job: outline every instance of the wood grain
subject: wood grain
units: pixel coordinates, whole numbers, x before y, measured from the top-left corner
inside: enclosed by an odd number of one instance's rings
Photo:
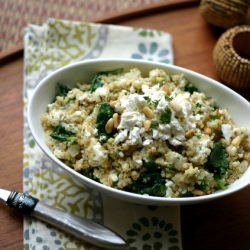
[[[0,187],[3,188],[20,191],[22,190],[22,159],[23,131],[22,106],[23,66],[23,61],[21,57],[0,66],[0,113],[0,138],[1,142],[0,159],[0,167],[1,171],[0,178]],[[0,206],[0,249],[5,250],[18,250],[22,249],[22,217],[10,209],[6,209],[4,206]]]
[[[250,239],[249,235],[250,229],[250,186],[241,191],[222,199],[202,204],[182,207],[182,234],[184,250],[219,250],[223,249],[232,250],[246,250],[250,249]],[[219,36],[223,31],[212,27],[205,22],[201,16],[196,5],[186,5],[185,8],[153,8],[152,10],[143,8],[143,11],[136,14],[132,14],[126,13],[126,18],[117,17],[102,19],[106,22],[137,27],[150,28],[170,32],[173,37],[174,50],[175,54],[175,64],[191,69],[218,80],[214,65],[212,59],[212,50]],[[1,123],[0,136],[1,140],[0,161],[1,174],[0,175],[0,187],[20,191],[22,188],[22,155],[23,125],[22,112],[23,60],[22,56],[15,56],[1,63],[0,69],[0,92],[1,96],[0,101],[0,115]],[[14,214],[3,206],[0,206],[0,249],[7,250],[17,250],[23,248],[22,223],[22,217],[15,213]],[[250,89],[240,92],[250,101]]]

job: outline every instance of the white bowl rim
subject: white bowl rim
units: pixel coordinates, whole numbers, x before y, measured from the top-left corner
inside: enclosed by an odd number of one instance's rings
[[[158,66],[163,68],[176,70],[182,73],[206,80],[210,84],[222,89],[236,96],[242,102],[248,105],[250,105],[248,101],[242,96],[225,85],[224,85],[213,79],[189,69],[174,65],[160,63],[158,62],[134,59],[121,59],[107,58],[103,59],[97,58],[99,59],[89,59],[82,61],[71,63],[56,70],[42,79],[39,83],[34,92],[28,104],[27,118],[29,127],[33,136],[35,140],[38,145],[47,156],[58,165],[71,174],[71,175],[76,176],[84,182],[90,184],[84,184],[113,196],[118,197],[126,197],[126,199],[135,203],[145,204],[168,205],[178,205],[193,204],[207,201],[226,196],[242,189],[249,185],[250,181],[232,188],[227,188],[224,190],[214,192],[214,193],[202,196],[172,198],[168,197],[160,197],[145,195],[138,194],[121,190],[116,189],[105,185],[95,181],[79,173],[55,157],[49,149],[43,147],[42,143],[39,138],[36,134],[33,125],[31,117],[32,111],[32,104],[35,100],[36,95],[46,82],[55,75],[60,74],[63,70],[69,69],[78,65],[83,65],[90,64],[111,62],[128,63],[135,63],[139,65],[147,64],[156,67]]]

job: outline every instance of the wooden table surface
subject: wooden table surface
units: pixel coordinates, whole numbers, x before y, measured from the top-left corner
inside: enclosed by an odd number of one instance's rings
[[[182,66],[198,72],[215,79],[218,80],[212,58],[212,50],[219,36],[223,31],[209,26],[203,19],[198,10],[198,1],[168,0],[168,3],[155,5],[148,8],[137,9],[131,12],[125,12],[98,20],[103,22],[137,27],[157,29],[164,31],[170,32],[173,37],[175,60],[176,65]],[[250,245],[250,186],[232,195],[212,202],[195,205],[185,206],[181,207],[183,250],[219,250],[223,249],[232,250],[250,250]],[[22,114],[23,108],[22,99],[23,77],[23,58],[19,48],[13,55],[0,59],[0,137],[1,141],[0,160],[0,188],[22,191],[22,156],[23,134],[23,121]],[[19,214],[12,211],[4,206],[0,206],[0,250],[10,250],[23,249],[22,218]],[[237,91],[250,101],[250,90]]]

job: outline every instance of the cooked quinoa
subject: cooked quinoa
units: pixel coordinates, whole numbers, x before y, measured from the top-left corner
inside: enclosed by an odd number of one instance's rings
[[[201,92],[187,80],[183,74],[171,75],[160,69],[153,69],[144,77],[138,68],[133,68],[126,72],[121,69],[97,73],[90,83],[76,83],[76,87],[72,89],[59,85],[59,91],[53,103],[48,104],[47,112],[42,115],[41,122],[45,132],[46,142],[51,149],[54,155],[75,170],[105,185],[125,191],[148,195],[167,197],[182,197],[206,195],[225,188],[241,176],[249,166],[250,158],[250,132],[245,128],[240,127],[235,124],[226,109],[218,107],[213,99]]]

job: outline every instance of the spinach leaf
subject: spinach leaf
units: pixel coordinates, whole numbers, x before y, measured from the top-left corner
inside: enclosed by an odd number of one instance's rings
[[[97,114],[96,123],[96,127],[98,131],[98,135],[99,135],[101,141],[104,142],[105,142],[110,138],[111,134],[107,134],[105,130],[105,127],[108,120],[113,117],[114,111],[109,104],[110,103],[101,103],[99,107],[98,113]]]
[[[199,181],[195,184],[195,188],[200,190],[205,191],[207,187],[207,184],[205,180],[204,179],[200,181]]]
[[[64,97],[67,96],[68,93],[71,89],[66,86],[59,83],[58,82],[56,92],[56,96],[60,96]]]
[[[152,121],[151,126],[152,129],[157,129],[159,126],[159,122],[157,121]]]
[[[59,125],[55,127],[53,131],[50,135],[53,139],[61,141],[64,141],[73,142],[77,140],[77,137],[73,136],[74,134],[75,133],[66,130],[62,125]]]
[[[186,91],[190,93],[191,94],[193,94],[195,92],[199,92],[198,88],[197,88],[190,83],[189,83],[184,87],[184,91]]]
[[[165,179],[161,174],[161,169],[159,165],[152,161],[148,161],[150,162],[145,162],[143,163],[144,171],[139,179],[125,188],[125,190],[131,192],[141,194],[147,194],[153,196],[157,196],[164,197],[166,193],[166,190]]]
[[[215,178],[215,180],[216,184],[219,189],[225,189],[226,187],[225,183],[220,179]]]
[[[165,111],[161,113],[160,117],[160,121],[162,124],[166,124],[170,123],[171,119],[171,111],[168,107],[164,110]]]
[[[208,169],[209,172],[214,173],[214,175],[216,179],[220,179],[226,172],[228,168],[229,164],[226,151],[220,141],[216,142],[215,142],[212,149],[207,161],[205,164],[205,168]]]
[[[92,80],[91,83],[90,91],[91,93],[95,91],[98,88],[103,86],[102,80],[102,76],[105,75],[115,75],[119,74],[123,72],[123,68],[119,68],[109,71],[103,71],[96,73],[96,74]]]
[[[194,194],[192,192],[188,191],[184,192],[186,193],[182,193],[178,196],[181,198],[190,197],[194,197]]]
[[[94,168],[90,167],[86,169],[80,171],[80,173],[91,179],[95,181],[100,182],[100,181],[94,174]]]

